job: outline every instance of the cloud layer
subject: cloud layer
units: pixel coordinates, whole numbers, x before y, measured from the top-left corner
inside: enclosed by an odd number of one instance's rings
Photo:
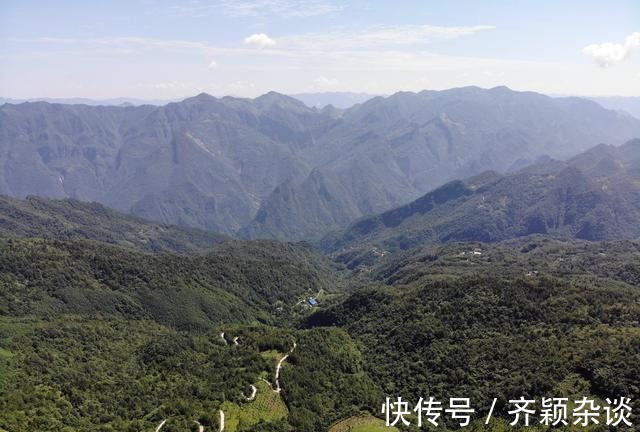
[[[250,17],[263,16],[283,18],[299,18],[320,16],[342,10],[345,6],[336,0],[212,0],[208,1],[200,0],[194,0],[173,6],[169,10],[182,16],[197,17],[204,17],[222,13],[227,16],[234,17]]]
[[[621,62],[628,58],[632,52],[640,47],[640,32],[636,32],[626,37],[624,44],[607,42],[599,44],[592,44],[587,46],[583,49],[583,53],[592,58],[600,67],[608,67]]]
[[[399,26],[378,26],[357,30],[336,29],[322,33],[309,33],[282,38],[282,45],[288,47],[309,50],[335,50],[358,49],[382,49],[386,47],[414,46],[455,39],[481,32],[496,29],[491,25],[459,26],[407,25]]]
[[[220,0],[220,5],[227,14],[233,16],[250,16],[257,15],[261,13],[269,13],[284,17],[307,17],[323,15],[333,12],[341,10],[342,6],[333,1],[321,0]]]

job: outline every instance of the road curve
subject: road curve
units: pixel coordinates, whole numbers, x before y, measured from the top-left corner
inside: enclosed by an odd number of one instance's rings
[[[194,421],[194,423],[198,425],[198,432],[204,432],[204,426],[198,421]]]
[[[257,392],[257,388],[253,385],[251,385],[252,392],[250,396],[245,396],[246,400],[248,401],[252,401],[255,399]]]
[[[159,432],[165,424],[167,421],[166,419],[164,420],[159,424],[155,430],[155,432]]]

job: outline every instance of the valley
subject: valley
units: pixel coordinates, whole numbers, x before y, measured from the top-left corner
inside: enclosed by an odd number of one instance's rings
[[[76,238],[87,230],[77,223],[85,205],[73,203],[74,212],[56,214],[57,222],[67,227],[67,217],[77,222],[62,238],[8,236],[0,242],[2,314],[0,321],[0,431],[118,430],[143,431],[161,427],[161,432],[190,430],[261,431],[307,431],[378,430],[382,395],[402,394],[408,399],[428,394],[443,398],[465,393],[477,404],[477,430],[482,430],[481,419],[493,397],[498,398],[495,429],[507,418],[506,400],[516,394],[609,397],[624,395],[638,402],[634,365],[639,361],[640,244],[629,240],[594,241],[554,238],[539,233],[491,243],[473,242],[426,243],[412,248],[380,254],[356,264],[336,254],[331,262],[304,244],[227,240],[201,252],[147,252],[134,245]],[[318,307],[300,308],[295,306],[312,295],[322,299]],[[108,212],[110,224],[121,225],[130,217]],[[42,204],[47,208],[65,208],[63,201]]]
[[[636,0],[580,1],[204,0],[72,1],[0,0],[0,432],[640,432],[640,74],[640,3]]]

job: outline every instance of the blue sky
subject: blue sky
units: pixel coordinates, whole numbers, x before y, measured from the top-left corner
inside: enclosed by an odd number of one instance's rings
[[[81,97],[106,98],[123,96],[151,99],[176,98],[206,92],[217,95],[255,96],[271,90],[287,93],[330,91],[348,91],[386,94],[402,90],[440,89],[468,85],[487,87],[506,85],[515,89],[560,94],[640,96],[640,2],[636,0],[583,1],[467,0],[380,1],[290,0],[238,0],[18,1],[0,1],[0,97]]]

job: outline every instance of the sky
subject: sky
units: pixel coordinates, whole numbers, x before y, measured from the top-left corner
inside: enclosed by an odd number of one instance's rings
[[[150,0],[74,1],[0,0],[0,97],[20,98],[57,97],[173,99],[202,93],[254,97],[272,90],[288,94],[343,91],[380,94],[475,85],[488,88],[499,85],[557,95],[615,96],[640,96],[640,0],[348,0]]]

